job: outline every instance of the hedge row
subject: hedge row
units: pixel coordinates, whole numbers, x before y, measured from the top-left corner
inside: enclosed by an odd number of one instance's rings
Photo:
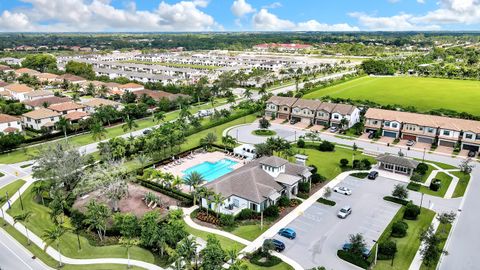
[[[400,199],[390,196],[386,196],[382,198],[384,199],[384,200],[396,203],[403,205],[406,205],[410,202],[405,200]]]
[[[362,257],[348,252],[343,250],[338,250],[337,252],[337,256],[342,259],[355,265],[359,267],[364,269],[368,269],[370,265],[370,263],[366,260],[362,258]]]
[[[319,198],[317,201],[317,202],[327,205],[332,206],[336,205],[336,202],[334,201],[323,198]]]
[[[139,179],[138,180],[140,184],[141,185],[145,187],[161,193],[165,195],[180,201],[183,207],[184,206],[189,206],[193,205],[193,197],[190,195],[177,190],[172,189],[164,187],[156,183]]]

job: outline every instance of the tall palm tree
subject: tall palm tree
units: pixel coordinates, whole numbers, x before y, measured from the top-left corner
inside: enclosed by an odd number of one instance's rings
[[[215,143],[217,139],[217,135],[216,137],[215,133],[208,133],[205,137],[200,139],[200,144],[207,148],[207,149],[211,148],[211,145]]]
[[[227,250],[226,251],[226,256],[225,260],[231,264],[234,264],[235,260],[236,261],[240,254],[240,252],[234,248],[233,249]]]
[[[177,251],[179,255],[183,257],[188,269],[191,268],[193,259],[195,262],[195,266],[197,263],[197,250],[198,244],[196,241],[195,237],[189,238],[191,237],[185,237],[184,239],[179,242],[176,251]]]
[[[94,140],[95,141],[99,141],[106,138],[106,134],[107,132],[105,128],[104,128],[102,124],[99,120],[95,120],[90,126],[90,130],[92,135],[92,137]]]
[[[95,86],[91,81],[87,86],[86,90],[87,94],[93,96],[91,97],[95,97],[96,93],[96,88]]]
[[[243,95],[246,99],[251,100],[252,94],[251,90],[247,88],[246,88],[243,94]]]
[[[227,135],[222,137],[222,144],[226,145],[225,146],[225,147],[229,147],[235,144],[236,142],[236,141],[232,136],[228,135]]]
[[[121,237],[119,240],[119,242],[122,246],[126,248],[128,261],[127,265],[127,269],[130,268],[130,248],[134,246],[136,246],[140,244],[140,240],[136,238]]]
[[[13,217],[14,221],[14,224],[18,222],[22,222],[25,224],[23,224],[25,228],[27,239],[27,244],[30,245],[31,243],[28,232],[27,225],[31,217],[32,213],[31,211],[28,211],[21,214],[19,214]]]
[[[193,189],[191,188],[195,189],[199,185],[205,180],[201,174],[196,171],[192,171],[191,173],[184,177],[184,183],[190,186],[190,191]],[[194,200],[195,202],[195,197]]]
[[[216,210],[217,214],[220,214],[219,210],[221,205],[225,199],[225,197],[223,197],[221,193],[213,193],[212,197],[212,201],[215,205],[215,212]]]
[[[67,230],[61,225],[56,224],[53,228],[45,230],[43,235],[42,236],[42,237],[45,242],[46,243],[44,248],[45,250],[54,243],[56,244],[56,248],[59,256],[59,267],[62,267],[63,263],[62,262],[62,257],[60,247],[60,239],[64,234]]]
[[[40,198],[42,202],[42,205],[45,205],[44,198],[43,194],[48,191],[50,190],[50,184],[45,181],[39,181],[33,185],[31,189],[31,193],[33,194],[36,199]]]
[[[143,168],[144,168],[148,162],[152,161],[151,160],[149,156],[143,153],[141,153],[136,156],[136,160],[142,169]]]
[[[157,111],[159,112],[155,112],[154,115],[153,119],[157,124],[165,120],[165,112],[161,111]]]
[[[130,137],[134,137],[132,135],[132,130],[133,130],[138,127],[138,125],[134,119],[130,118],[131,117],[127,114],[126,118],[124,118],[124,122],[125,122],[122,126],[122,128],[124,132],[130,131]]]
[[[65,140],[67,140],[67,130],[71,128],[70,127],[71,125],[69,120],[62,116],[61,116],[58,121],[58,122],[55,123],[55,125],[57,128],[62,130],[64,134]]]
[[[108,92],[108,89],[106,85],[101,85],[100,89],[97,92],[97,94],[101,97],[105,97]]]

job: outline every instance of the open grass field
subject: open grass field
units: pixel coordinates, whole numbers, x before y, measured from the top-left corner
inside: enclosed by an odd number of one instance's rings
[[[420,111],[425,111],[442,108],[465,112],[480,116],[480,108],[477,101],[480,100],[480,81],[456,80],[430,78],[404,77],[363,77],[357,79],[309,93],[303,98],[315,99],[323,96],[327,96],[343,98],[349,98],[355,100],[368,100],[382,104],[397,104],[405,106],[414,106]]]
[[[231,231],[229,232],[231,233],[247,240],[252,241],[254,240],[267,230],[268,230],[271,225],[272,224],[265,223],[262,229],[259,223],[254,223],[256,224],[241,224],[236,227]]]

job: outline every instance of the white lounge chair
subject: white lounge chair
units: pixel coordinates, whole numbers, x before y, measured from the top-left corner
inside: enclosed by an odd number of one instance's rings
[[[155,209],[157,207],[157,203],[155,202],[151,208],[151,209]]]

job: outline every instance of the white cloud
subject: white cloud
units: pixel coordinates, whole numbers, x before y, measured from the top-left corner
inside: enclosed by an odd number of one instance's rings
[[[417,0],[417,3],[421,4],[425,4],[425,0]]]
[[[354,27],[347,24],[334,24],[332,25],[321,23],[315,20],[311,20],[303,22],[296,23],[289,20],[282,19],[275,15],[271,13],[266,9],[262,9],[252,17],[253,27],[257,30],[284,31],[355,31],[360,30],[356,27]]]
[[[261,8],[272,9],[279,8],[283,6],[280,2],[274,2],[272,3],[264,6]]]
[[[171,5],[163,1],[153,10],[137,10],[134,2],[127,3],[125,9],[116,8],[110,4],[110,0],[21,0],[32,5],[30,7],[19,10],[15,13],[5,11],[0,18],[0,31],[7,31],[196,31],[222,29],[213,17],[198,9],[208,6],[208,1],[203,0],[183,1]],[[11,20],[18,20],[18,23],[12,23]]]
[[[473,24],[480,23],[480,0],[440,0],[439,4],[440,8],[433,11],[427,13],[426,15],[415,18],[416,21],[421,22],[427,23],[448,24]]]
[[[361,12],[356,12],[348,14],[352,17],[356,18],[359,22],[360,25],[368,30],[383,31],[410,31],[433,30],[437,30],[441,28],[437,25],[419,24],[415,23],[415,16],[408,14],[401,14],[388,17],[379,17],[371,16]]]
[[[232,5],[231,8],[232,13],[237,17],[242,17],[247,14],[252,13],[254,13],[256,10],[248,3],[244,0],[235,0]]]

